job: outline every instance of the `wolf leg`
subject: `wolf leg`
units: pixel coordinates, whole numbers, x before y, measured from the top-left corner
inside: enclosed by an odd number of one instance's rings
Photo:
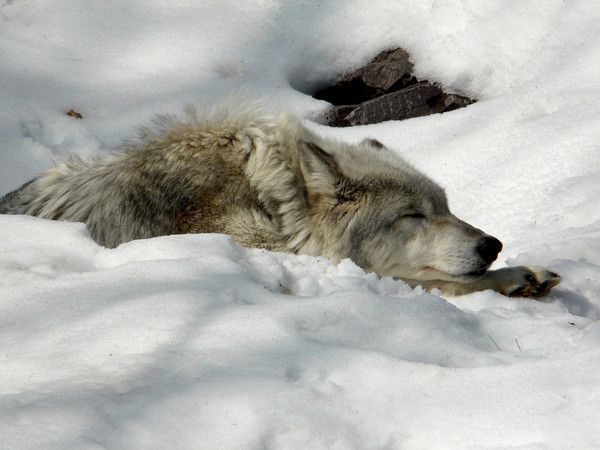
[[[439,289],[444,295],[461,295],[484,290],[491,289],[505,295],[515,297],[543,297],[555,286],[561,282],[561,277],[557,274],[539,266],[517,266],[487,272],[480,278],[470,282],[458,282],[433,280],[425,281],[412,281],[410,285],[421,285],[426,289]]]

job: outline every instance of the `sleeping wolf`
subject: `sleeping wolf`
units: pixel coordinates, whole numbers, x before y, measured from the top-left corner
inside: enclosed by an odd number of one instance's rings
[[[292,115],[284,114],[275,117],[250,110],[243,112],[225,112],[203,120],[190,111],[185,121],[163,116],[157,119],[153,128],[143,129],[136,140],[125,143],[121,153],[88,163],[75,159],[47,171],[0,200],[0,213],[27,214],[49,219],[85,222],[94,240],[109,248],[130,240],[178,233],[228,233],[241,245],[299,254],[322,255],[334,261],[350,258],[365,270],[401,279],[412,285],[440,289],[444,294],[457,295],[487,289],[513,296],[542,296],[561,281],[558,275],[539,267],[518,267],[487,271],[503,246],[499,241],[451,214],[443,189],[376,140],[367,139],[359,144],[346,144],[318,137],[309,131]]]

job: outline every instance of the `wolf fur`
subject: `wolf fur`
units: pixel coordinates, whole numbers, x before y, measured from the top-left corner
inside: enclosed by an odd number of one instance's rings
[[[123,242],[162,235],[188,233],[227,233],[242,245],[298,254],[323,255],[334,262],[348,257],[366,270],[453,295],[491,288],[507,295],[542,296],[561,281],[559,276],[540,267],[517,267],[493,271],[487,270],[501,249],[501,242],[451,215],[443,189],[378,141],[367,139],[358,144],[348,144],[318,137],[305,128],[295,116],[288,114],[273,116],[251,108],[224,112],[202,120],[191,110],[185,120],[162,116],[112,156],[87,162],[75,158],[42,174],[0,200],[0,213],[31,215],[49,219],[86,222],[94,241],[112,248]]]

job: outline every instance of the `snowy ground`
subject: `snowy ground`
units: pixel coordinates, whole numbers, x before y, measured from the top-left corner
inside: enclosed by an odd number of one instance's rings
[[[128,243],[111,250],[96,246],[82,224],[50,222],[28,217],[0,216],[0,448],[117,448],[296,449],[331,448],[600,448],[600,67],[600,9],[592,1],[535,1],[523,2],[346,0],[313,2],[193,0],[104,2],[0,0],[0,194],[16,187],[71,152],[84,156],[104,152],[157,112],[179,112],[186,103],[207,104],[231,94],[260,96],[309,118],[327,105],[304,94],[340,70],[359,65],[387,46],[400,44],[412,54],[418,75],[480,99],[479,103],[451,113],[350,129],[314,128],[319,132],[351,141],[373,136],[399,152],[446,187],[454,213],[499,238],[506,244],[497,265],[542,264],[562,274],[565,281],[544,301],[508,299],[489,291],[447,300],[362,271],[347,260],[336,267],[325,260],[243,249],[221,234],[174,236]],[[83,114],[83,121],[63,115],[71,107]]]

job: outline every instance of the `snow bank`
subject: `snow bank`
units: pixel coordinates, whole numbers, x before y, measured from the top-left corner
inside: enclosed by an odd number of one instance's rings
[[[589,2],[368,1],[283,2],[274,0],[231,1],[113,2],[58,0],[51,3],[0,0],[0,150],[0,193],[13,189],[70,152],[86,156],[107,150],[156,112],[179,112],[186,103],[208,104],[231,93],[259,96],[309,117],[327,105],[305,95],[340,70],[360,65],[384,48],[400,44],[412,54],[418,75],[480,99],[477,104],[446,114],[348,129],[332,129],[308,123],[318,132],[351,141],[373,136],[398,151],[446,187],[452,209],[460,217],[500,238],[506,246],[497,265],[543,264],[562,274],[565,281],[543,302],[508,299],[488,291],[448,300],[363,271],[347,260],[336,267],[325,260],[244,249],[222,235],[172,236],[128,243],[112,250],[96,246],[82,224],[59,223],[27,217],[0,216],[0,439],[4,448],[449,448],[596,448],[600,446],[600,320],[600,10]],[[63,115],[70,107],[84,114],[81,121]]]
[[[335,268],[327,260],[243,249],[223,235],[186,235],[131,242],[110,250],[93,244],[83,225],[42,221],[34,218],[1,216],[3,238],[1,246],[2,324],[0,334],[4,347],[1,366],[0,433],[7,448],[63,447],[162,448],[171,446],[213,448],[353,448],[396,447],[569,445],[574,438],[583,445],[593,445],[598,403],[594,393],[600,385],[598,341],[600,334],[598,307],[570,290],[562,290],[548,303],[505,298],[488,292],[454,300],[456,306],[437,296],[420,292],[389,278],[379,280],[346,260]]]

